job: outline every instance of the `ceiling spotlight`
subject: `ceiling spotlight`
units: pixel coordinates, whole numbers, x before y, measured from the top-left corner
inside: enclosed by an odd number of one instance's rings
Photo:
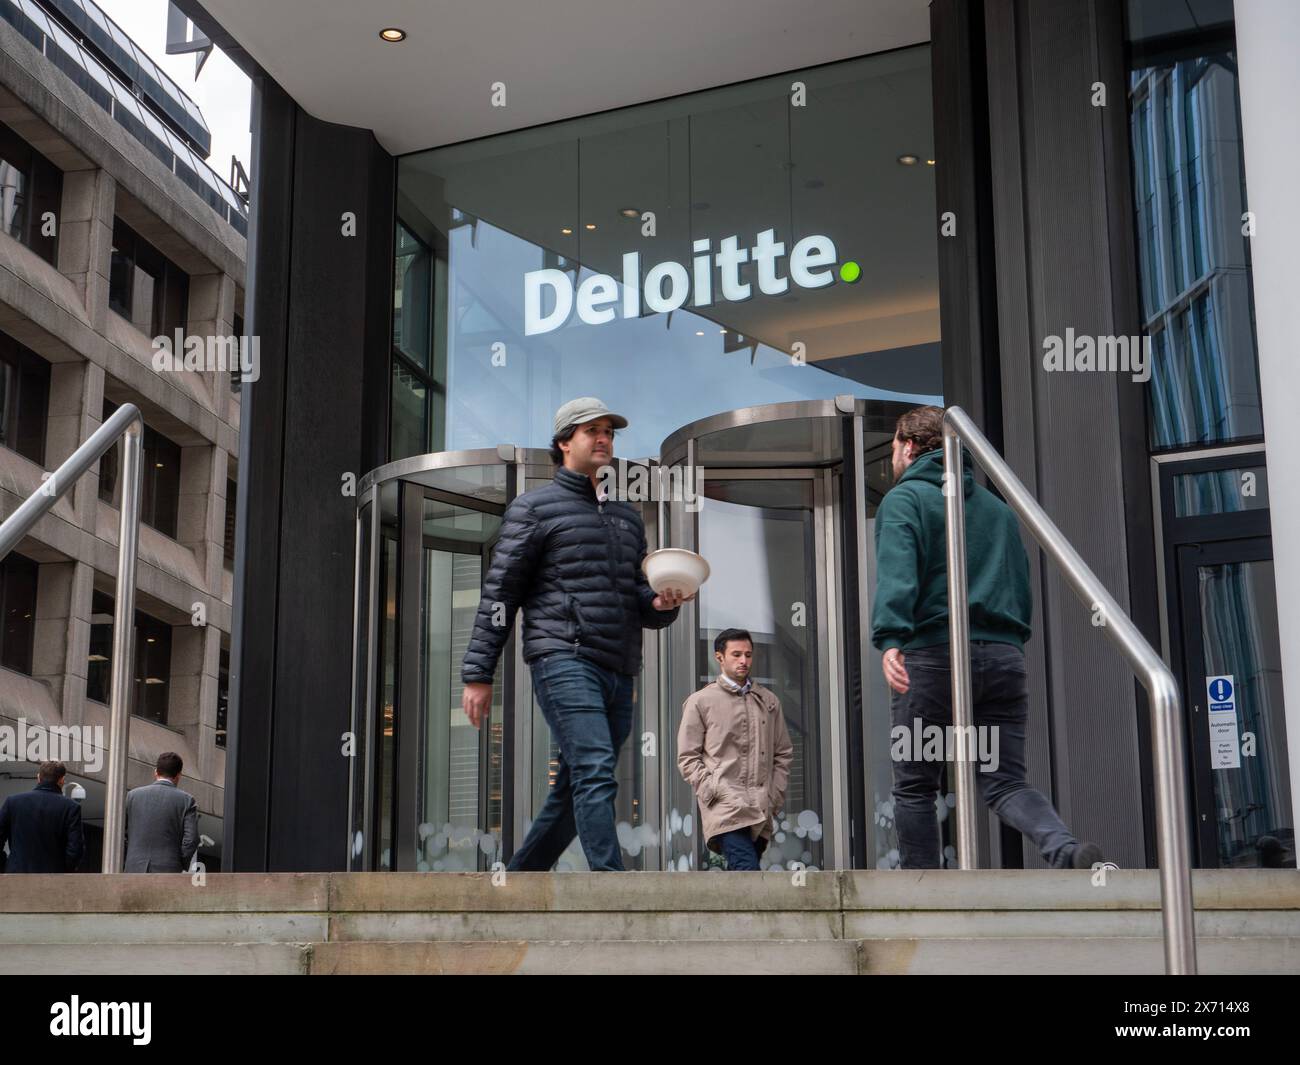
[[[640,214],[637,208],[629,207],[625,207],[618,212],[625,218],[632,219],[639,218]]]
[[[703,336],[705,335],[703,330],[697,330],[696,333],[697,336]]]
[[[406,31],[399,28],[391,27],[383,29],[379,32],[379,37],[383,40],[391,43],[400,42],[406,38]]]
[[[899,164],[907,166],[915,165],[918,161],[918,156],[911,154],[904,154],[899,156],[897,160]]]
[[[930,166],[934,166],[935,164],[935,160],[933,159],[927,159],[926,164]]]
[[[596,224],[592,223],[587,223],[584,228],[589,231],[593,231],[597,228]]]
[[[572,235],[573,231],[571,227],[562,227],[561,233],[567,236]]]

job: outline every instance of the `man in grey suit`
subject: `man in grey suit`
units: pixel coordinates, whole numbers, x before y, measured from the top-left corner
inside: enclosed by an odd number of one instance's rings
[[[188,870],[199,845],[196,800],[177,786],[184,763],[175,752],[165,752],[158,757],[154,783],[134,788],[128,793],[126,807],[126,830],[124,872],[184,872]]]

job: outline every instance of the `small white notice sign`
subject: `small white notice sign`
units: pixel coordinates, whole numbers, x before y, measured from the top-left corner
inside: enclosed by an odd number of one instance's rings
[[[1206,686],[1211,762],[1211,769],[1239,768],[1241,764],[1235,686],[1233,675],[1206,676]]]

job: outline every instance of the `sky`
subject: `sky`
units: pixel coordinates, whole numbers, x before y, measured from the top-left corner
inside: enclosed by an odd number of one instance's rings
[[[247,172],[251,169],[250,101],[251,85],[246,75],[218,49],[210,55],[197,81],[194,77],[196,54],[167,55],[165,49],[168,0],[97,0],[98,5],[197,103],[212,134],[212,151],[207,161],[221,178],[229,181],[231,155],[238,157]]]

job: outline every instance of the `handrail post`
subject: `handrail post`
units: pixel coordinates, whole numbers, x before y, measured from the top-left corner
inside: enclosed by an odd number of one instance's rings
[[[1166,972],[1171,975],[1193,975],[1197,973],[1194,915],[1190,878],[1190,845],[1186,806],[1186,786],[1179,693],[1170,673],[1154,671],[1143,680],[1149,696],[1152,723],[1157,843],[1160,872]]]
[[[115,592],[108,755],[108,778],[106,788],[102,873],[118,873],[122,869],[124,844],[126,777],[131,705],[134,673],[133,647],[136,580],[142,471],[142,436],[140,420],[135,420],[128,426],[122,438],[122,489],[120,511],[117,580]]]
[[[964,483],[961,441],[946,420],[943,429],[944,470],[943,493],[945,500],[949,616],[950,620],[950,667],[955,746],[956,844],[959,870],[977,869],[974,768],[969,752],[978,748],[974,743],[969,633],[967,564],[964,515]]]
[[[1156,820],[1166,972],[1171,975],[1195,975],[1197,966],[1190,868],[1190,829],[1186,800],[1183,728],[1179,692],[1173,673],[1023,484],[962,408],[952,405],[944,414],[945,475],[958,468],[963,444],[1082,602],[1106,621],[1101,630],[1120,649],[1149,695],[1153,725],[1153,771],[1156,801]],[[951,495],[946,509],[949,574],[950,615],[955,644],[958,613],[964,629],[967,616],[963,507],[953,507]],[[960,831],[962,806],[973,807],[973,794],[959,793],[957,816]],[[958,713],[957,657],[953,655],[954,709]],[[960,572],[960,587],[955,587],[954,574]]]

